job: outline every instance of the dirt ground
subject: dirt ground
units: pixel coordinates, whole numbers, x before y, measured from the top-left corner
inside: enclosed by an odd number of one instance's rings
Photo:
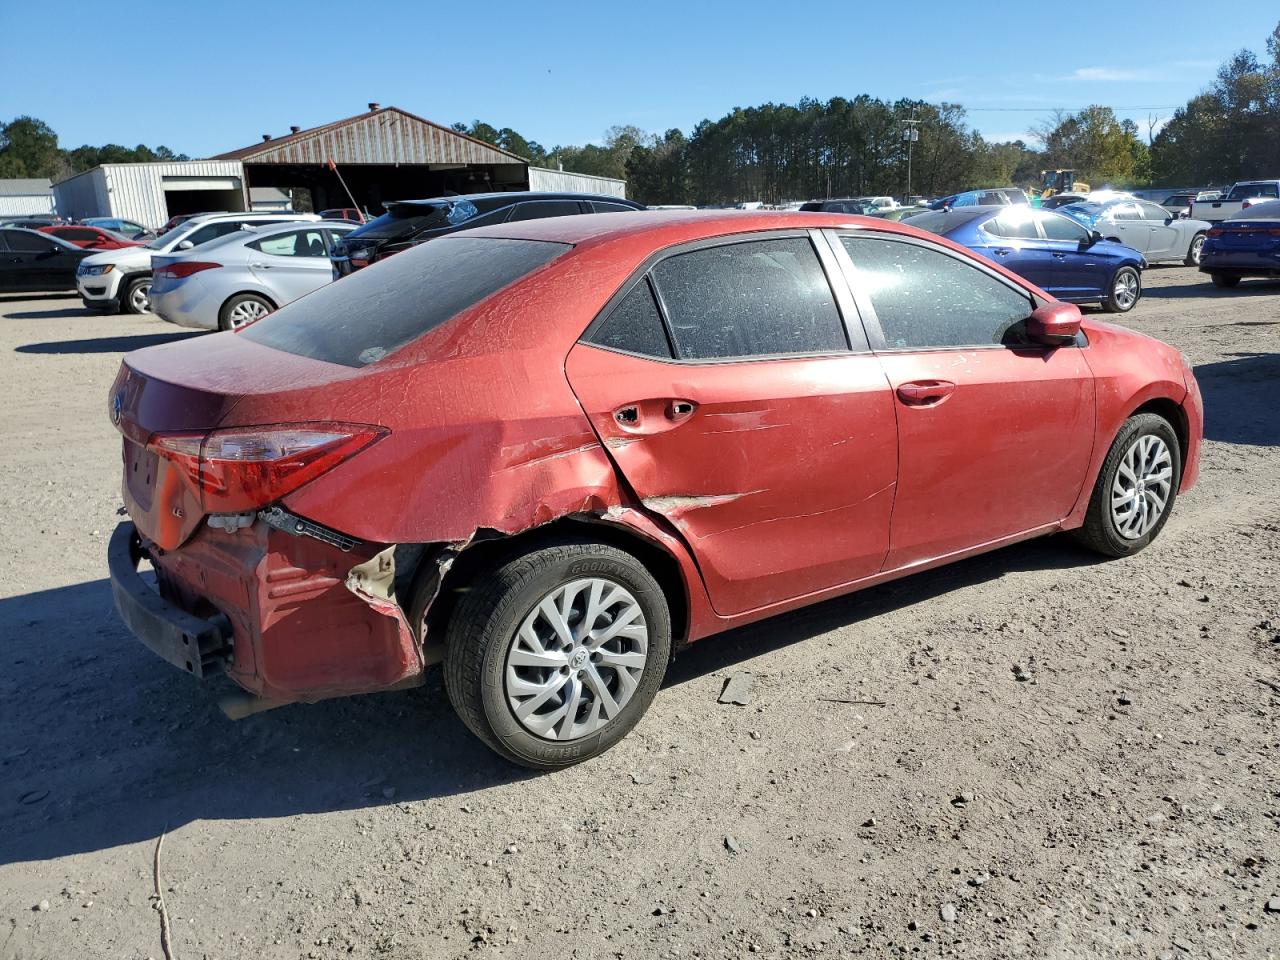
[[[1221,292],[1189,268],[1151,269],[1145,299],[1123,322],[1178,345],[1196,366],[1208,414],[1202,478],[1152,548],[1132,560],[1103,562],[1058,538],[1031,542],[705,641],[684,653],[639,729],[604,757],[565,772],[533,776],[496,760],[451,715],[437,675],[422,690],[282,709],[232,724],[214,706],[222,684],[199,684],[166,665],[126,634],[112,611],[104,557],[118,502],[119,442],[107,419],[106,396],[122,352],[185,335],[155,318],[89,316],[72,297],[0,301],[0,958],[162,958],[160,913],[153,907],[153,854],[165,830],[159,873],[177,958],[759,957],[1279,958],[1280,834],[1280,284],[1255,281]],[[757,677],[748,706],[718,704],[725,678],[744,669]]]

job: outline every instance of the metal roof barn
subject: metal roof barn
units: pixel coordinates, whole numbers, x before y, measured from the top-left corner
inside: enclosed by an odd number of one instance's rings
[[[219,155],[216,159],[242,162],[249,186],[310,189],[315,209],[352,206],[348,190],[358,206],[374,214],[381,212],[383,201],[506,190],[553,189],[625,195],[625,182],[546,171],[556,176],[556,186],[533,186],[541,175],[532,171],[527,160],[486,142],[425,119],[400,108],[369,104],[369,112],[312,128],[290,127],[290,133],[279,138],[264,133],[262,142]]]
[[[45,178],[29,178],[25,179],[0,179],[0,217],[38,216],[52,214],[55,209],[50,180]]]
[[[243,170],[239,162],[206,160],[174,162],[106,164],[54,184],[52,189],[61,215],[78,219],[89,217],[116,217],[133,220],[153,229],[177,214],[210,211],[240,211],[248,209]]]

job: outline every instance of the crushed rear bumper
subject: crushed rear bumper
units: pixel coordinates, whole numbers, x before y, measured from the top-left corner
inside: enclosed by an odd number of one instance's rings
[[[222,671],[231,649],[232,624],[224,617],[205,619],[194,615],[163,598],[156,587],[141,576],[137,567],[145,555],[134,523],[126,521],[118,525],[109,542],[108,562],[115,607],[120,617],[137,639],[166,661],[198,678]]]

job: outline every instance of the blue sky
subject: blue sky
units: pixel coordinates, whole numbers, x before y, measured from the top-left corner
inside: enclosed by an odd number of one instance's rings
[[[907,96],[960,102],[970,109],[970,123],[990,140],[1022,136],[1053,109],[1106,103],[1145,127],[1150,114],[1162,119],[1211,82],[1218,64],[1243,46],[1263,54],[1265,39],[1280,18],[1277,0],[1237,0],[1207,8],[1202,0],[1166,0],[1158,5],[1075,0],[1071,3],[928,0],[813,2],[716,2],[648,0],[633,4],[560,2],[241,2],[120,2],[0,0],[0,61],[9,79],[0,86],[0,120],[27,113],[51,123],[63,145],[142,142],[203,156],[252,144],[264,133],[286,134],[290,125],[312,126],[361,112],[369,101],[394,104],[441,123],[478,118],[515,129],[546,146],[599,141],[608,126],[628,123],[652,131],[691,126],[740,106],[865,93],[888,99]]]

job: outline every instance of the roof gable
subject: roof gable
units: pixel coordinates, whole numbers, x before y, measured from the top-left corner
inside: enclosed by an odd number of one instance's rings
[[[458,163],[468,164],[527,163],[524,159],[486,142],[437,124],[396,107],[382,108],[219,155],[210,159],[239,160],[246,163],[323,164],[331,159],[338,164],[401,164]]]

